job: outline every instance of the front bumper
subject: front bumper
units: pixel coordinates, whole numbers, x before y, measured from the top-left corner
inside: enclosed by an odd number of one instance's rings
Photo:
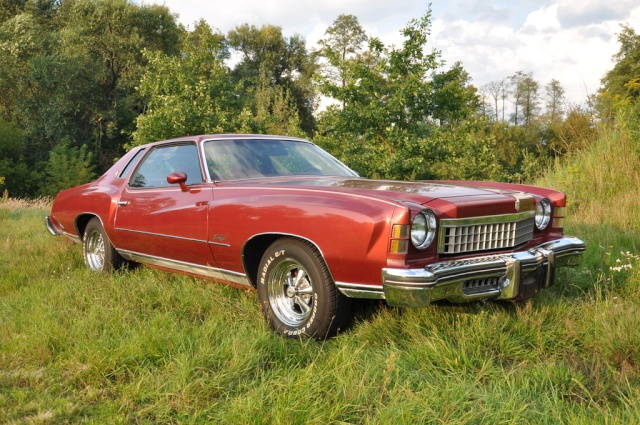
[[[567,237],[545,243],[525,251],[509,253],[500,255],[484,256],[441,262],[418,269],[405,269],[385,268],[382,272],[383,288],[386,301],[389,305],[401,307],[424,307],[437,300],[445,299],[455,302],[462,302],[485,299],[496,299],[507,300],[527,298],[554,283],[556,267],[575,265],[579,264],[582,254],[586,248],[585,243],[576,237]]]

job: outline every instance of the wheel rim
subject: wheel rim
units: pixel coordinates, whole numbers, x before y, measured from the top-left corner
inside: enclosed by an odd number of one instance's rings
[[[267,281],[269,300],[273,312],[276,316],[283,324],[294,327],[303,324],[311,314],[313,305],[313,288],[311,279],[306,270],[301,264],[296,261],[290,259],[282,262],[275,266]]]
[[[97,231],[93,231],[86,236],[85,247],[85,260],[88,267],[92,270],[100,270],[103,268],[105,257],[105,246],[104,239],[101,233]]]

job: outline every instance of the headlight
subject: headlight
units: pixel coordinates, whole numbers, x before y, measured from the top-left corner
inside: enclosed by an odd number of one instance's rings
[[[422,250],[427,248],[433,241],[435,236],[437,223],[435,215],[431,210],[423,210],[416,215],[411,226],[411,240],[415,248]]]
[[[548,225],[550,221],[551,213],[551,202],[547,199],[542,199],[538,204],[536,208],[535,221],[536,227],[540,230],[544,230]]]

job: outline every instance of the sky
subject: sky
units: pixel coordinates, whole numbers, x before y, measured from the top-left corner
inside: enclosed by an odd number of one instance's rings
[[[472,78],[472,84],[479,88],[488,83],[504,79],[518,71],[532,74],[534,79],[543,87],[553,79],[557,79],[565,90],[567,101],[573,104],[583,104],[589,95],[595,94],[600,86],[600,80],[613,66],[612,56],[619,50],[617,36],[621,30],[620,24],[627,24],[640,34],[640,0],[431,0],[432,17],[431,36],[426,47],[441,51],[442,57],[446,62],[445,69],[459,61]],[[308,2],[299,0],[142,0],[146,4],[152,3],[163,4],[185,25],[193,29],[193,23],[202,18],[224,34],[236,26],[246,23],[258,26],[267,24],[280,26],[286,38],[297,33],[305,38],[308,48],[313,48],[340,14],[355,15],[367,35],[378,37],[387,45],[400,46],[403,39],[399,31],[412,19],[424,15],[430,2],[414,0],[327,0]]]

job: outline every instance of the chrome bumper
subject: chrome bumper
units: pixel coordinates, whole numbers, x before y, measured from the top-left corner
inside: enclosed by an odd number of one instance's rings
[[[50,216],[46,216],[44,220],[47,230],[54,236],[59,236],[61,233],[56,229],[51,220]]]
[[[557,267],[575,265],[579,263],[586,246],[582,240],[569,236],[545,243],[525,251],[499,255],[485,256],[441,262],[418,269],[404,269],[386,268],[382,270],[383,291],[388,305],[403,307],[424,307],[436,300],[446,299],[455,302],[462,302],[485,299],[496,299],[507,300],[531,297],[540,290],[553,284]]]

